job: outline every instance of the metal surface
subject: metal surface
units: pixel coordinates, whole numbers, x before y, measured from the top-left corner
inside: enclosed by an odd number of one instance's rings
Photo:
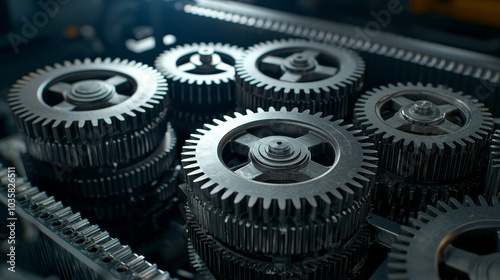
[[[500,200],[500,130],[496,130],[493,134],[489,152],[490,152],[485,185],[486,189],[485,190],[485,197],[489,198],[492,197],[498,197]]]
[[[354,111],[354,124],[363,131],[365,135],[369,135],[379,153],[380,161],[378,166],[398,175],[420,181],[437,181],[455,179],[469,175],[480,167],[481,162],[485,159],[493,127],[493,120],[487,109],[475,99],[443,87],[436,87],[420,84],[414,85],[410,83],[406,85],[400,84],[372,90],[363,94],[357,102]]]
[[[498,279],[500,264],[500,203],[495,197],[489,204],[484,197],[479,197],[476,204],[470,197],[466,197],[463,204],[453,198],[447,203],[440,201],[436,207],[429,206],[425,212],[420,212],[417,219],[410,219],[412,227],[402,226],[403,232],[392,246],[388,265],[389,279],[452,279],[466,277],[470,279]]]
[[[266,109],[272,106],[278,108],[285,106],[290,110],[296,106],[300,111],[307,109],[314,113],[319,112],[341,118],[349,114],[349,101],[362,88],[365,68],[364,61],[356,54],[347,50],[310,41],[291,39],[290,40],[270,41],[254,45],[248,49],[242,59],[236,62],[236,71],[238,88],[237,101],[239,107],[255,110],[260,107]]]
[[[217,120],[215,125],[208,125],[190,140],[186,141],[182,160],[188,188],[190,204],[202,226],[217,237],[243,250],[268,253],[295,254],[317,250],[330,246],[352,233],[363,223],[367,209],[366,205],[375,172],[377,158],[369,143],[362,143],[366,138],[357,136],[357,131],[349,131],[350,126],[342,126],[340,121],[331,122],[329,118],[321,118],[319,114],[311,115],[307,112],[288,111],[284,108],[277,112],[272,108],[268,111],[259,110],[255,113],[247,110],[247,115],[236,114],[235,118],[225,117],[225,121]],[[264,159],[256,159],[256,154],[264,155]],[[206,210],[211,211],[210,215],[205,216]],[[272,149],[281,150],[282,146],[283,154]],[[286,142],[294,144],[286,146]]]

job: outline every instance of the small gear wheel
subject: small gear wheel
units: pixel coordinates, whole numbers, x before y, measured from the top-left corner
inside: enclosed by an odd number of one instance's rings
[[[484,180],[484,172],[479,171],[468,177],[441,183],[430,183],[418,182],[392,174],[393,173],[379,169],[378,172],[378,177],[375,183],[373,198],[374,209],[374,213],[380,215],[401,224],[407,224],[409,218],[413,218],[417,216],[418,211],[424,211],[428,205],[435,206],[439,200],[446,201],[452,197],[459,200],[463,200],[465,196],[476,197],[482,192]]]
[[[487,198],[494,197],[498,197],[500,200],[500,130],[496,130],[493,135],[491,144],[490,149],[488,167],[485,187],[486,185],[485,195]]]
[[[493,119],[487,109],[475,99],[441,86],[437,87],[419,84],[415,85],[408,83],[407,85],[399,84],[369,91],[362,95],[356,104],[354,111],[354,125],[363,130],[365,135],[369,135],[374,143],[380,158],[379,166],[400,176],[411,178],[417,181],[426,181],[431,182],[451,180],[470,175],[478,169],[485,159],[493,127]]]
[[[187,207],[186,212],[188,233],[195,250],[206,266],[217,279],[239,279],[243,280],[260,279],[278,280],[283,279],[364,279],[364,264],[366,260],[369,247],[370,235],[369,230],[365,227],[361,228],[344,243],[334,248],[328,248],[319,252],[295,258],[288,256],[274,256],[252,255],[245,251],[236,250],[220,242],[198,225]]]
[[[266,109],[272,106],[278,108],[284,106],[290,109],[297,107],[301,111],[307,109],[314,113],[319,112],[339,118],[343,118],[350,113],[349,102],[363,86],[365,63],[359,55],[351,51],[337,47],[316,42],[294,39],[270,41],[254,45],[247,50],[243,58],[237,61],[236,65],[237,95],[237,106],[254,110],[260,107]]]
[[[8,95],[8,102],[20,129],[30,138],[64,142],[101,141],[113,136],[139,131],[154,121],[167,108],[167,82],[159,72],[148,66],[134,61],[116,59],[112,60],[108,58],[104,59],[98,58],[94,60],[86,59],[49,66],[23,77],[13,85]]]
[[[297,109],[288,112],[284,107],[279,112],[271,108],[267,111],[259,109],[257,113],[248,110],[246,115],[236,113],[234,118],[226,116],[224,121],[214,119],[215,125],[205,124],[206,129],[198,130],[199,134],[192,134],[192,140],[187,140],[182,157],[190,203],[196,210],[198,204],[222,218],[216,220],[206,219],[200,215],[196,217],[209,232],[219,238],[244,250],[268,253],[285,253],[296,254],[313,251],[335,243],[343,223],[343,211],[350,212],[345,226],[352,233],[366,217],[366,207],[362,206],[369,195],[376,169],[376,152],[370,149],[372,143],[363,143],[366,137],[355,136],[360,131],[349,131],[350,126],[342,126],[340,121],[331,122],[329,117],[322,118],[320,113],[311,116],[307,110],[299,114]],[[301,246],[303,237],[312,246]],[[227,228],[227,232],[218,229]],[[241,238],[232,240],[232,236]],[[228,231],[236,231],[234,235]],[[254,231],[259,234],[249,234]]]
[[[419,212],[418,218],[410,220],[411,227],[403,226],[402,232],[393,245],[389,254],[388,271],[389,279],[482,279],[489,280],[498,279],[500,272],[500,203],[495,197],[489,205],[485,198],[480,196],[476,203],[469,197],[465,197],[463,204],[453,198],[447,203],[440,201],[436,207],[428,206],[426,212]]]
[[[193,43],[175,47],[162,53],[155,61],[155,65],[167,78],[170,88],[170,101],[175,108],[181,110],[210,110],[221,107],[228,108],[234,108],[234,86],[235,72],[234,65],[236,60],[241,57],[243,53],[243,49],[238,47],[219,43]]]

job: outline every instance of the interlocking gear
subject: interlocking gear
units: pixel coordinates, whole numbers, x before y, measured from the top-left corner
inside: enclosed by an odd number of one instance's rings
[[[349,131],[350,126],[342,126],[340,121],[331,122],[329,118],[322,118],[320,114],[310,115],[308,111],[301,113],[296,109],[288,111],[283,107],[280,112],[271,108],[268,112],[260,109],[255,113],[249,110],[245,116],[237,113],[235,118],[226,116],[225,121],[215,120],[215,125],[205,124],[206,129],[198,130],[199,135],[192,135],[193,140],[187,140],[182,159],[191,205],[198,215],[204,211],[221,218],[213,220],[200,215],[196,217],[205,229],[216,237],[245,250],[258,252],[299,254],[331,246],[358,228],[366,216],[367,207],[363,206],[369,195],[376,169],[377,158],[369,143],[361,143],[367,138],[356,136],[359,131]],[[303,246],[302,237],[309,239]],[[247,235],[254,230],[259,234]]]
[[[500,203],[495,197],[489,205],[485,197],[479,197],[476,204],[470,197],[466,197],[463,204],[453,198],[447,203],[440,201],[436,207],[429,206],[425,212],[420,212],[417,219],[409,219],[413,227],[402,226],[403,232],[392,246],[388,264],[388,273],[389,279],[468,279],[497,279],[500,274]]]
[[[363,84],[365,65],[360,56],[351,51],[337,47],[309,41],[295,39],[270,41],[254,45],[247,50],[243,58],[236,63],[236,71],[238,88],[237,99],[238,106],[255,110],[260,107],[266,109],[272,106],[278,108],[284,106],[290,109],[297,107],[301,111],[307,109],[314,113],[319,112],[341,118],[350,113],[349,103],[361,89]]]
[[[362,95],[356,104],[354,111],[354,124],[363,130],[364,134],[370,136],[378,151],[380,160],[379,166],[398,175],[420,181],[441,181],[458,178],[469,175],[478,169],[485,158],[493,125],[493,120],[487,109],[476,100],[447,88],[419,84],[415,85],[408,83],[407,85],[399,84],[369,91]]]
[[[490,148],[488,167],[485,186],[486,187],[485,191],[485,195],[487,198],[494,197],[498,197],[500,200],[500,130],[496,130],[492,137],[492,142]]]
[[[484,172],[479,170],[472,175],[462,179],[438,183],[427,183],[406,179],[379,168],[377,179],[375,183],[373,198],[374,210],[375,214],[380,215],[401,224],[407,224],[409,219],[417,216],[418,211],[424,211],[428,204],[434,206],[440,200],[446,201],[453,197],[462,201],[466,195],[474,197],[482,193],[484,181]]]
[[[23,77],[14,84],[8,95],[8,102],[20,129],[30,138],[64,142],[100,141],[113,136],[137,132],[155,121],[167,107],[167,86],[166,81],[159,72],[148,66],[134,61],[107,58],[103,60],[99,58],[94,60],[86,59],[82,61],[67,62],[42,69]]]
[[[237,251],[225,245],[214,238],[196,223],[188,207],[186,211],[188,233],[196,252],[217,279],[276,279],[362,279],[364,263],[366,259],[369,245],[370,235],[366,227],[359,229],[352,237],[336,248],[328,248],[323,251],[293,259],[288,257],[252,255],[244,251]]]
[[[69,196],[75,198],[100,198],[118,196],[136,193],[144,186],[147,185],[161,177],[167,170],[171,170],[175,165],[176,157],[176,146],[177,142],[174,130],[170,126],[162,141],[154,151],[144,159],[131,165],[118,168],[111,167],[103,168],[81,169],[75,169],[55,164],[49,165],[49,164],[25,157],[25,164],[32,165],[32,168],[27,168],[30,172],[30,180],[34,183],[49,187],[51,192],[65,196]]]
[[[221,106],[225,108],[234,107],[234,87],[235,71],[234,67],[235,61],[243,55],[243,49],[238,47],[219,43],[194,43],[176,47],[162,53],[155,61],[155,65],[167,78],[171,90],[169,98],[176,109],[182,109],[193,110],[193,106],[206,110],[217,106]]]

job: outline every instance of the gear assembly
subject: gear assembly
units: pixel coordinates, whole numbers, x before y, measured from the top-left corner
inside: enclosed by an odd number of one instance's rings
[[[5,98],[9,118],[4,121],[0,105],[0,123],[10,121],[17,132],[0,139],[0,207],[15,196],[19,233],[16,237],[15,259],[20,279],[143,279],[147,280],[284,279],[411,279],[500,279],[500,143],[498,87],[500,62],[472,52],[455,52],[451,48],[390,34],[367,40],[344,25],[286,15],[240,3],[225,4],[212,1],[178,1],[170,11],[201,29],[204,23],[232,28],[225,41],[221,34],[179,33],[141,53],[142,40],[155,40],[158,31],[170,29],[168,24],[132,28],[134,49],[79,55],[77,59],[51,60],[45,68],[28,70],[9,85]],[[127,6],[115,5],[106,21],[139,9],[143,5],[133,1]],[[109,40],[120,37],[131,21],[101,28]],[[14,166],[21,172],[14,189],[9,178]],[[482,88],[492,89],[490,99],[477,97]],[[12,279],[9,271],[0,265],[1,279]],[[99,40],[87,27],[85,40]],[[110,53],[122,58],[98,58]],[[112,43],[104,39],[99,42],[105,47]]]

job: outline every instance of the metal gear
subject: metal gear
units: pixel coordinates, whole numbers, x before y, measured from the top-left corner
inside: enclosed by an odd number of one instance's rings
[[[97,199],[93,198],[89,199],[70,197],[63,197],[64,202],[72,207],[76,211],[80,212],[85,217],[100,224],[105,224],[105,221],[124,219],[137,219],[157,211],[159,206],[162,206],[177,193],[177,175],[178,171],[174,170],[169,170],[160,178],[150,186],[143,186],[138,193],[107,198]]]
[[[327,115],[333,115],[337,118],[342,118],[351,112],[349,108],[349,102],[363,86],[365,65],[360,56],[351,51],[333,46],[310,41],[295,39],[270,41],[254,45],[247,50],[243,58],[236,63],[237,105],[243,108],[256,109],[260,107],[266,109],[272,106],[278,108],[284,106],[290,109],[297,107],[301,111],[307,109],[314,113],[321,112]]]
[[[235,114],[235,118],[225,116],[225,121],[214,120],[215,125],[207,124],[191,140],[187,140],[182,159],[191,205],[197,209],[196,204],[208,208],[209,213],[232,218],[232,220],[216,219],[224,223],[217,223],[202,216],[196,217],[211,234],[224,234],[218,228],[237,226],[242,229],[245,241],[237,240],[227,241],[235,246],[252,244],[253,248],[244,247],[240,249],[252,251],[302,253],[333,245],[339,231],[335,228],[344,215],[343,211],[354,211],[352,221],[363,220],[366,207],[362,206],[372,186],[376,168],[376,152],[370,149],[372,143],[361,143],[367,138],[356,136],[359,131],[349,131],[350,126],[341,126],[341,121],[331,122],[329,117],[322,118],[320,113],[311,116],[308,111],[298,113],[297,109],[288,112],[284,107],[279,112],[272,108],[268,111],[259,109],[257,113],[248,110],[247,115]],[[269,233],[273,232],[273,227],[284,228],[296,226],[317,230],[323,234],[311,235],[307,243],[313,245],[304,249],[299,241],[307,232],[282,231],[268,241],[266,236],[249,236],[244,233],[252,229],[247,227],[268,227]],[[236,234],[227,238],[240,236]],[[225,239],[224,235],[216,237]]]
[[[187,207],[186,212],[188,232],[196,252],[217,279],[295,279],[362,279],[363,269],[368,250],[370,235],[366,227],[360,229],[348,240],[343,244],[335,248],[329,248],[323,251],[292,260],[285,256],[283,258],[249,254],[244,251],[235,250],[221,243],[198,225]]]
[[[230,107],[234,107],[234,84],[235,74],[234,65],[235,61],[243,55],[243,49],[238,47],[225,44],[211,43],[196,43],[179,46],[166,51],[156,58],[155,65],[167,78],[171,90],[169,97],[172,104],[177,109],[182,109],[193,110],[193,106],[200,109],[211,107],[213,109],[221,106],[226,108]]]
[[[484,177],[484,173],[480,171],[468,177],[441,183],[424,183],[406,179],[379,168],[378,173],[378,177],[375,183],[373,198],[374,210],[375,214],[382,216],[401,224],[407,224],[409,219],[417,216],[418,211],[424,211],[427,205],[435,206],[439,200],[446,201],[452,197],[459,200],[463,200],[466,195],[473,197],[477,197],[482,191]]]
[[[486,186],[485,193],[486,198],[494,197],[498,197],[500,200],[500,130],[496,130],[492,137],[492,142],[490,148],[488,167],[485,186]]]
[[[118,135],[112,138],[99,141],[89,141],[69,143],[63,143],[45,140],[40,138],[35,139],[27,137],[25,140],[27,144],[28,154],[37,160],[49,163],[55,163],[72,168],[98,167],[107,166],[118,166],[142,159],[152,152],[160,143],[167,130],[166,109],[154,122],[137,131]]]
[[[55,164],[50,165],[28,157],[23,158],[28,170],[30,180],[34,183],[48,187],[47,191],[64,196],[76,198],[103,198],[131,194],[139,192],[142,187],[150,184],[162,176],[167,170],[171,170],[175,167],[176,155],[176,146],[177,142],[174,130],[170,126],[159,146],[146,158],[134,164],[120,168],[106,167],[87,169],[75,169]]]
[[[379,153],[379,166],[398,175],[416,180],[433,182],[454,179],[469,175],[478,169],[485,158],[493,125],[493,120],[490,113],[477,100],[440,86],[425,85],[408,83],[407,85],[399,84],[397,86],[391,85],[370,91],[361,96],[354,109],[354,125],[363,130],[365,135],[369,135]]]
[[[13,85],[8,95],[8,102],[20,129],[30,138],[62,142],[100,141],[112,135],[132,133],[140,130],[154,122],[167,107],[167,82],[160,73],[147,65],[133,61],[105,58],[92,60],[88,59],[82,60],[76,60],[72,63],[67,61],[63,65],[57,64],[33,72],[19,80]]]
[[[479,197],[476,204],[470,197],[466,197],[463,204],[452,198],[447,203],[440,201],[436,207],[428,206],[426,212],[419,212],[418,218],[409,220],[413,227],[402,226],[403,232],[392,246],[388,264],[388,279],[497,279],[500,274],[500,203],[495,197],[489,205],[485,197]]]

